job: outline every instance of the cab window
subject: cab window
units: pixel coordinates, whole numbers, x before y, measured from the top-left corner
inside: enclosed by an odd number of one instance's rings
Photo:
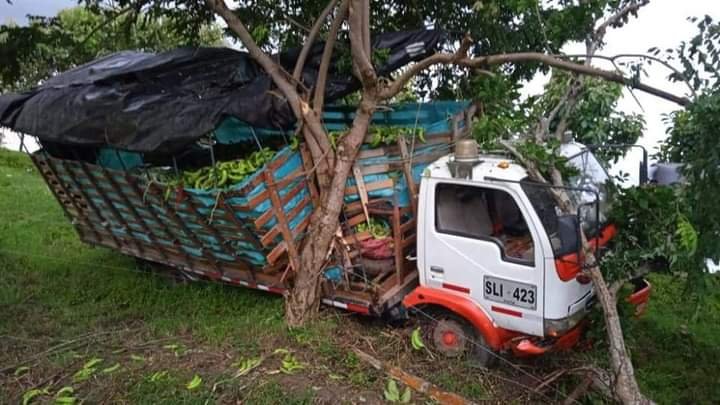
[[[435,223],[437,232],[470,238],[490,241],[497,244],[501,249],[503,260],[532,265],[534,264],[534,244],[526,221],[520,209],[512,196],[505,191],[473,186],[444,183],[436,185],[436,211]]]

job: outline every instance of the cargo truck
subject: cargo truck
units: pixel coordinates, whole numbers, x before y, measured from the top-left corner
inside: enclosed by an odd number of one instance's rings
[[[466,104],[404,105],[375,115],[373,126],[423,127],[422,141],[414,134],[378,146],[369,133],[348,183],[341,223],[322,281],[322,304],[365,315],[401,318],[414,312],[429,320],[426,331],[436,349],[449,357],[473,352],[483,365],[492,363],[494,352],[510,351],[518,355],[536,355],[573,346],[579,339],[583,322],[594,301],[593,285],[581,269],[579,230],[583,229],[596,250],[606,249],[618,230],[606,220],[610,198],[606,185],[611,180],[590,149],[572,140],[563,144],[560,151],[580,173],[564,187],[579,208],[574,215],[559,214],[547,186],[531,181],[524,167],[503,153],[481,153],[465,129],[471,117]],[[163,185],[151,164],[132,154],[107,148],[99,150],[94,159],[58,153],[47,147],[31,157],[83,241],[177,270],[181,274],[284,295],[291,286],[306,228],[318,198],[309,155],[303,144],[281,148],[268,163],[241,182],[219,189],[198,189],[186,184]],[[221,148],[218,142],[232,143],[249,128],[226,123],[215,132],[214,141],[198,146],[198,150]],[[352,109],[330,109],[326,113],[326,126],[341,128],[352,120]],[[630,300],[643,306],[650,294],[650,284],[641,283]],[[184,170],[175,165],[158,170]],[[376,226],[386,229],[384,234],[373,231]]]

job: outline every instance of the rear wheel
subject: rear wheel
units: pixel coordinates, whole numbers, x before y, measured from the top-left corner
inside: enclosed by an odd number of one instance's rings
[[[480,367],[491,367],[495,362],[497,354],[492,351],[486,344],[482,334],[478,333],[472,325],[460,316],[445,310],[436,310],[422,315],[424,319],[423,326],[425,336],[435,350],[444,356],[450,358],[467,358]]]

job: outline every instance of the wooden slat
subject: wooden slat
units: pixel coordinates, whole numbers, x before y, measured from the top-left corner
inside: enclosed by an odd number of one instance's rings
[[[397,143],[399,148],[401,152],[401,156],[403,160],[403,170],[409,193],[410,201],[414,218],[417,214],[417,189],[414,180],[412,176],[412,169],[410,159],[410,154],[408,153],[407,146],[404,139],[400,138]]]
[[[416,243],[417,236],[415,234],[413,235],[412,235],[402,241],[402,248],[404,251],[404,249],[413,245]]]
[[[381,189],[392,188],[394,185],[394,180],[390,179],[383,180],[371,183],[366,183],[365,187],[368,192],[377,190]],[[345,195],[352,194],[358,194],[358,186],[352,186],[345,189]]]
[[[393,214],[391,219],[391,223],[393,234],[393,247],[394,249],[396,276],[399,284],[403,277],[403,268],[404,258],[402,246],[402,235],[400,225],[400,214],[397,205],[395,205],[393,210]]]
[[[189,239],[196,244],[198,249],[204,250],[205,247],[202,241],[196,236],[196,232],[190,229],[185,222],[185,220],[178,215],[177,211],[168,206],[166,201],[164,199],[160,199],[161,203],[160,207],[162,207],[165,214],[169,216],[177,226],[181,228],[184,232],[183,236]],[[214,271],[222,272],[222,271],[214,258],[207,260],[212,264]],[[161,186],[153,183],[149,186],[150,190],[157,189],[161,190]],[[198,214],[194,214],[191,218],[196,218]]]
[[[46,152],[42,152],[45,154],[44,163],[48,170],[45,179],[47,182],[51,191],[63,209],[68,219],[74,224],[74,228],[79,231],[78,224],[75,224],[75,221],[85,222],[92,227],[92,223],[83,214],[83,210],[72,197],[65,186],[62,179],[59,178],[57,174],[57,168],[51,160],[52,159]],[[35,164],[42,173],[40,166],[37,161]],[[66,202],[62,197],[61,193],[65,193]],[[95,232],[95,228],[91,228],[91,232]]]
[[[275,182],[271,175],[271,181],[268,181],[264,173],[270,173],[269,171],[265,171],[260,175],[266,178],[266,189],[259,193],[244,205],[238,205],[241,207],[246,207],[250,209],[254,209],[259,204],[268,198],[270,194],[268,187],[271,183],[278,189],[282,189],[295,181],[299,177],[305,176],[301,168],[298,168],[280,181]],[[225,193],[231,197],[238,194],[232,191]]]
[[[281,199],[281,203],[283,207],[293,198],[299,193],[306,187],[306,182],[298,182],[298,184],[289,192],[284,195]],[[254,222],[254,224],[257,229],[261,229],[273,216],[273,210],[267,210],[258,217]]]
[[[154,234],[146,222],[146,219],[139,214],[136,207],[137,202],[131,202],[130,199],[124,190],[121,190],[121,187],[119,183],[116,179],[116,177],[122,177],[125,173],[114,172],[102,167],[102,171],[105,177],[110,183],[114,187],[115,191],[120,197],[124,203],[131,212],[132,216],[138,220],[136,220],[143,231],[154,244],[158,243]],[[166,259],[164,252],[161,248],[159,251],[165,261]]]
[[[379,164],[375,165],[359,165],[360,172],[364,175],[381,174],[385,174],[391,171],[389,164]]]
[[[356,215],[347,220],[346,222],[349,227],[353,227],[365,221],[365,216],[362,214],[358,215]]]
[[[356,163],[352,169],[356,185],[357,191],[359,195],[363,212],[365,216],[367,221],[371,220],[370,219],[367,209],[368,199],[368,194],[363,177]]]
[[[403,235],[406,231],[410,229],[414,229],[416,226],[416,221],[413,219],[407,221],[400,226],[400,230]]]
[[[357,242],[355,241],[361,241],[366,240],[372,238],[372,237],[369,232],[365,231],[366,232],[352,233],[343,237],[344,242],[348,244],[353,244]]]
[[[261,237],[260,240],[261,244],[265,247],[269,247],[277,236],[282,233],[282,227],[278,219],[278,223]],[[306,197],[287,214],[287,218],[294,218],[300,212],[304,209],[304,207],[310,203],[310,198]],[[311,216],[309,214],[308,218]]]
[[[303,233],[309,224],[312,217],[312,213],[305,218],[293,229],[292,230],[293,236],[296,240],[301,233]]]
[[[273,175],[270,171],[266,171],[262,174],[265,176],[266,184],[268,190],[277,224],[275,227],[279,228],[279,230],[285,242],[289,258],[291,265],[295,270],[299,270],[300,259],[294,239],[290,229],[289,223],[284,211],[280,198],[277,191],[277,185],[273,183],[274,179]],[[301,206],[297,205],[293,210],[293,211]]]
[[[287,249],[287,244],[283,241],[281,241],[276,247],[272,249],[270,253],[267,255],[267,259],[268,263],[273,264],[285,253]]]
[[[378,147],[380,148],[368,149],[364,149],[359,151],[357,158],[359,160],[369,158],[384,156],[385,154],[385,148],[383,147]]]

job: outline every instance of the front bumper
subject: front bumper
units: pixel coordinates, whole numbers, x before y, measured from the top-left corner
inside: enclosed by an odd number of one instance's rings
[[[536,337],[521,336],[510,340],[507,345],[510,350],[518,357],[525,357],[539,355],[552,351],[560,351],[570,349],[576,345],[580,339],[585,324],[585,320],[580,320],[577,325],[565,332],[557,336],[543,339]],[[627,297],[626,301],[635,306],[635,316],[639,318],[645,311],[652,292],[652,286],[647,280],[640,278],[631,281],[635,286],[632,294]],[[587,301],[583,312],[587,312],[595,301],[591,299]]]
[[[519,337],[514,339],[509,342],[509,348],[516,357],[526,357],[539,355],[553,351],[561,351],[568,350],[575,346],[579,341],[584,329],[585,322],[581,322],[565,333],[559,336],[551,338],[523,337]]]

